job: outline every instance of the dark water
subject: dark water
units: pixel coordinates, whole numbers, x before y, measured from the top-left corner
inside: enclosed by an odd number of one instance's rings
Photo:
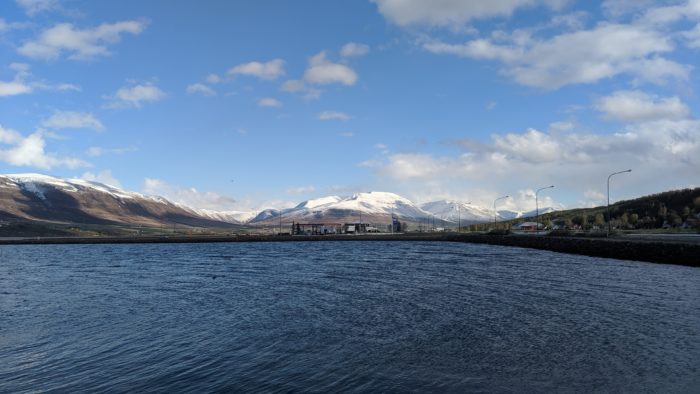
[[[123,392],[296,391],[333,392],[339,391],[568,392],[700,392],[700,269],[574,256],[534,250],[453,243],[321,242],[293,243],[159,245],[0,246],[0,392],[53,391]]]

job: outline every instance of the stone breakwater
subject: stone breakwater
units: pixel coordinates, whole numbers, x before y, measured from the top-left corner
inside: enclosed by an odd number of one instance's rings
[[[0,239],[0,245],[16,244],[112,244],[135,243],[196,243],[219,242],[271,242],[330,241],[420,241],[477,243],[538,249],[564,253],[610,258],[682,265],[700,267],[700,243],[686,242],[665,242],[653,240],[629,240],[622,238],[595,238],[472,234],[440,233],[430,234],[393,234],[304,236],[267,236],[245,235],[219,236],[150,236],[128,237],[92,237],[46,238]]]

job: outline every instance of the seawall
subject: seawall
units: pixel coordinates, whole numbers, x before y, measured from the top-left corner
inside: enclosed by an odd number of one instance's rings
[[[0,245],[73,244],[116,244],[139,243],[201,243],[224,242],[276,242],[323,241],[404,241],[460,242],[532,248],[564,253],[610,258],[682,265],[700,267],[700,242],[667,242],[652,240],[634,240],[622,238],[599,238],[499,235],[439,233],[429,234],[396,234],[301,236],[258,236],[244,235],[222,236],[150,236],[128,237],[87,237],[0,239]]]

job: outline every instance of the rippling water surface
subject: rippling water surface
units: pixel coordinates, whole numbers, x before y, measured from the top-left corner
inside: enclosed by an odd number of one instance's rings
[[[700,269],[584,257],[517,248],[451,243],[391,242],[304,242],[291,243],[132,245],[0,246],[0,392],[47,391],[318,391],[451,391],[698,392],[700,388]]]

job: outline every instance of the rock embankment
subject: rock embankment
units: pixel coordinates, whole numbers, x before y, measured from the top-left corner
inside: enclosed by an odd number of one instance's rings
[[[412,241],[476,243],[539,249],[565,253],[599,257],[683,265],[700,267],[700,242],[666,242],[651,240],[612,238],[561,237],[442,233],[419,234],[330,235],[322,236],[267,236],[245,235],[219,236],[151,236],[129,237],[96,237],[0,239],[0,245],[7,244],[99,244],[140,243],[196,243],[219,242],[287,242],[312,241]]]

